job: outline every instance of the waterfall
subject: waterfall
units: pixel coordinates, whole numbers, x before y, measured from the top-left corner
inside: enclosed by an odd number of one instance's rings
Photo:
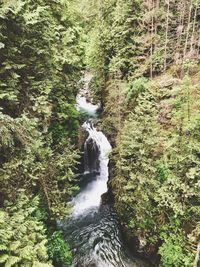
[[[86,86],[77,97],[77,109],[80,111],[88,114],[90,119],[85,121],[82,126],[88,135],[84,145],[84,165],[85,171],[83,175],[83,181],[88,175],[92,178],[87,183],[73,199],[72,202],[73,206],[72,215],[64,220],[59,224],[63,231],[65,238],[70,245],[73,253],[73,260],[72,267],[142,267],[147,266],[145,263],[130,256],[127,251],[122,241],[120,227],[116,213],[110,205],[101,205],[101,196],[107,191],[109,154],[112,149],[110,144],[103,132],[95,128],[93,120],[96,116],[99,105],[94,105],[87,101],[89,92],[88,88],[89,80],[86,80]]]
[[[82,215],[91,210],[100,206],[101,200],[101,196],[107,191],[108,171],[108,164],[109,160],[108,157],[111,150],[111,146],[106,137],[102,132],[97,130],[93,125],[92,121],[86,121],[82,126],[88,133],[88,137],[85,142],[84,148],[85,170],[85,174],[90,173],[95,173],[97,174],[94,178],[73,200],[74,207],[73,212],[73,216],[77,216]]]

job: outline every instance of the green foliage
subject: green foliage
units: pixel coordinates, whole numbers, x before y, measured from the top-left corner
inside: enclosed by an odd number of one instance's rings
[[[126,114],[126,110],[123,108],[127,106],[126,100],[127,90],[127,83],[122,82],[118,79],[114,79],[109,81],[109,85],[108,83],[107,86],[105,94],[107,96],[106,99],[104,111],[106,114],[102,123],[102,126],[106,134],[110,139],[110,140],[114,142],[117,132],[121,127],[124,118]]]
[[[52,218],[65,216],[70,211],[64,206],[75,190],[74,175],[78,154],[73,144],[76,143],[80,117],[75,108],[75,98],[79,88],[78,83],[83,65],[94,74],[91,84],[94,100],[101,100],[106,116],[103,127],[116,145],[114,157],[115,167],[112,185],[116,202],[116,208],[124,223],[128,227],[136,234],[145,237],[147,241],[155,243],[160,239],[162,243],[159,251],[162,266],[191,266],[193,244],[198,241],[199,229],[198,217],[199,211],[200,137],[199,96],[198,77],[194,75],[198,69],[199,38],[198,17],[197,13],[199,1],[186,1],[183,8],[177,1],[166,1],[111,0],[91,1],[85,0],[80,3],[74,0],[70,1],[22,0],[10,1],[2,0],[0,7],[0,151],[1,155],[0,164],[1,185],[0,192],[0,236],[0,262],[6,266],[51,266],[47,253],[47,239],[43,221],[46,214],[37,209],[40,203]],[[48,249],[50,257],[56,265],[70,265],[71,255],[60,234],[56,232],[49,238]],[[182,81],[168,75],[151,80],[157,75],[168,69],[174,62],[177,66],[171,70],[178,78],[188,73]],[[14,199],[19,199],[15,204],[10,204]],[[193,75],[193,82],[189,79]],[[24,193],[18,190],[22,188]]]
[[[164,1],[110,0],[96,1],[96,9],[94,9],[94,2],[85,0],[87,10],[91,17],[87,13],[88,27],[88,35],[86,51],[86,66],[91,69],[94,76],[92,89],[96,97],[101,101],[104,108],[104,119],[102,125],[107,135],[116,147],[113,154],[114,167],[111,172],[111,182],[115,198],[115,205],[124,225],[131,229],[134,235],[145,237],[147,241],[157,244],[159,240],[163,242],[160,251],[163,266],[192,266],[192,260],[191,253],[194,243],[198,241],[199,186],[198,177],[200,169],[199,152],[199,90],[199,67],[198,60],[199,56],[198,41],[199,30],[198,23],[198,1]],[[177,241],[169,237],[169,232],[175,233],[167,223],[174,217],[180,220],[179,227],[181,231],[177,233]],[[172,253],[173,249],[178,253],[173,257]],[[184,249],[186,242],[189,252]],[[163,224],[167,224],[167,228],[163,230]],[[164,72],[163,76],[158,77]]]
[[[128,102],[129,102],[134,99],[137,98],[138,95],[145,91],[148,87],[148,80],[146,78],[142,77],[141,77],[137,79],[132,81],[131,83],[130,81],[130,85],[127,93],[126,100]]]
[[[50,258],[53,262],[54,266],[65,266],[63,267],[71,266],[72,258],[72,256],[68,246],[62,238],[62,233],[57,231],[58,232],[55,232],[51,235],[48,238],[48,246],[49,256]]]
[[[9,119],[8,122],[6,115],[2,115],[3,120],[2,124],[6,122],[5,128],[0,128],[7,134],[1,138],[3,138],[1,151],[4,152],[4,156],[2,164],[0,168],[1,174],[1,182],[2,186],[0,191],[6,199],[11,199],[18,194],[16,190],[22,187],[29,193],[35,192],[42,193],[44,199],[52,215],[62,216],[68,212],[65,207],[65,201],[67,201],[76,188],[73,184],[75,166],[78,158],[76,150],[71,145],[66,143],[64,148],[60,145],[58,145],[52,149],[50,145],[51,143],[44,140],[39,132],[34,128],[35,124],[30,124],[32,120],[28,120],[25,116],[23,119]],[[12,132],[8,132],[11,128]],[[26,126],[24,131],[24,125]]]
[[[31,144],[31,140],[30,136],[32,130],[33,132],[35,124],[34,120],[30,120],[24,115],[20,118],[14,119],[11,117],[0,112],[0,121],[1,125],[0,132],[1,137],[0,138],[0,148],[3,149],[13,149],[11,148],[15,146],[18,147],[25,147],[29,141]]]
[[[183,235],[180,233],[177,234],[171,233],[168,236],[166,233],[160,236],[162,236],[163,243],[159,249],[159,253],[161,256],[161,262],[160,266],[167,267],[175,266],[179,267],[183,266],[187,266],[189,267],[193,261],[194,256],[192,253],[188,253],[187,248],[187,243]]]
[[[161,183],[165,182],[168,178],[169,171],[166,166],[162,163],[158,161],[155,166],[156,168],[157,176],[159,180]]]
[[[79,115],[75,108],[75,100],[78,89],[78,83],[81,73],[83,59],[82,30],[81,22],[74,10],[74,1],[18,0],[14,1],[1,1],[0,8],[0,152],[1,156],[0,163],[0,203],[2,219],[2,236],[1,240],[6,247],[3,251],[1,261],[6,266],[52,266],[48,260],[47,249],[47,241],[44,224],[44,215],[37,210],[38,202],[48,211],[49,218],[62,217],[69,213],[65,205],[77,188],[74,186],[75,168],[78,157],[78,152],[74,145],[77,138],[77,130],[79,126]],[[17,203],[7,207],[7,201],[12,203],[14,199],[19,199]],[[26,196],[22,197],[19,189],[23,189]],[[10,248],[13,240],[14,247]],[[18,206],[19,210],[14,211]]]
[[[195,256],[194,252],[195,245],[199,237],[198,223],[199,217],[199,193],[200,189],[198,176],[200,171],[199,148],[200,137],[199,110],[199,105],[200,101],[198,91],[199,90],[198,83],[192,83],[190,78],[186,77],[181,81],[167,79],[163,76],[155,81],[148,82],[148,87],[131,98],[129,108],[132,112],[127,116],[122,128],[119,131],[117,139],[117,148],[114,155],[115,163],[114,177],[112,179],[112,185],[115,196],[116,207],[125,225],[133,231],[134,235],[143,236],[148,242],[156,244],[161,239],[162,244],[159,250],[161,257],[161,266],[191,266]]]
[[[56,121],[51,124],[49,128],[49,132],[52,134],[52,137],[54,145],[59,143],[63,143],[63,144],[67,143],[67,139],[70,137],[74,140],[76,140],[79,126],[79,117],[80,117],[78,112],[75,108],[75,104],[73,105],[66,102],[61,103],[60,104],[59,108],[56,113],[58,117]]]
[[[82,50],[80,38],[82,29],[80,24],[71,8],[68,1],[54,1],[50,4],[45,1],[18,1],[14,5],[12,1],[3,1],[0,8],[0,40],[2,44],[0,50],[1,66],[0,77],[0,103],[1,109],[0,118],[1,146],[0,151],[3,156],[0,161],[1,182],[2,186],[0,192],[2,200],[15,198],[18,194],[16,189],[24,188],[27,193],[41,194],[52,215],[61,216],[67,212],[64,206],[65,201],[70,198],[71,194],[76,189],[73,184],[74,170],[78,158],[76,149],[71,145],[76,141],[79,124],[79,116],[75,108],[75,97],[78,89],[77,80],[80,76],[80,71],[82,64]]]
[[[182,1],[180,4],[175,1],[170,1],[168,10],[167,2],[163,1],[144,1],[130,0],[126,1],[118,0],[110,0],[92,1],[84,0],[82,5],[85,5],[86,27],[87,34],[86,43],[86,66],[93,72],[95,81],[94,92],[97,97],[104,103],[105,84],[108,79],[112,79],[115,74],[119,74],[121,79],[145,77],[153,77],[164,71],[174,63],[177,65],[176,70],[182,69],[183,73],[191,71],[195,68],[195,62],[198,62],[198,37],[199,33],[198,20],[198,1]]]
[[[7,267],[16,266],[53,266],[48,259],[47,249],[46,245],[48,241],[43,223],[38,219],[36,215],[38,208],[40,198],[36,197],[31,200],[21,191],[16,203],[6,203],[5,208],[0,210],[0,263]]]

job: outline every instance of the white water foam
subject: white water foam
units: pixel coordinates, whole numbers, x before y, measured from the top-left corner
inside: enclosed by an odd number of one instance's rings
[[[91,122],[86,122],[83,124],[83,128],[89,133],[88,139],[93,139],[96,143],[99,149],[100,153],[99,158],[100,164],[100,168],[99,170],[100,174],[96,176],[96,179],[88,184],[85,189],[78,194],[73,200],[74,208],[73,212],[73,216],[78,216],[84,214],[92,208],[99,207],[101,202],[101,195],[105,193],[107,191],[108,171],[108,164],[109,160],[108,156],[112,149],[111,146],[106,137],[101,131],[97,131],[95,127],[94,128]]]
[[[74,258],[71,267],[83,267],[87,266],[106,267],[145,267],[147,265],[138,260],[128,256],[122,242],[120,228],[116,214],[110,205],[101,205],[101,195],[107,191],[109,152],[110,154],[112,148],[105,135],[94,127],[91,120],[84,123],[83,127],[88,133],[88,137],[85,143],[84,150],[85,148],[84,154],[86,158],[85,163],[85,170],[87,170],[92,179],[73,200],[73,212],[72,216],[63,221],[60,225],[64,230],[66,240],[70,245],[73,251]],[[95,117],[99,105],[93,105],[86,100],[86,96],[89,96],[87,83],[84,91],[77,98],[77,109],[84,111],[91,117]],[[95,171],[99,172],[98,175],[93,172]],[[94,161],[98,159],[98,164]],[[88,82],[87,76],[85,81]]]
[[[91,115],[95,115],[100,106],[99,104],[95,105],[91,103],[86,100],[86,97],[82,96],[83,95],[78,95],[76,99],[77,105],[77,110],[80,111],[84,111],[90,114]]]
[[[109,160],[108,156],[112,149],[110,144],[106,137],[102,132],[97,130],[93,125],[91,121],[86,121],[82,126],[88,133],[89,135],[86,142],[91,139],[95,142],[98,147],[100,153],[99,158],[99,175],[96,176],[94,180],[87,185],[86,188],[81,191],[73,200],[74,207],[72,216],[79,216],[90,210],[95,207],[98,208],[101,202],[101,195],[107,191],[108,171],[108,164]],[[83,91],[81,94],[77,96],[77,110],[83,110],[88,113],[92,113],[95,114],[100,105],[94,105],[87,101]]]

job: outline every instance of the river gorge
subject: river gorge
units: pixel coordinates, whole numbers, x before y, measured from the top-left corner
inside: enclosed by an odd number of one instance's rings
[[[87,113],[87,119],[82,126],[83,130],[88,134],[84,144],[84,171],[82,179],[87,181],[82,186],[78,194],[73,198],[72,202],[73,208],[72,215],[61,223],[60,226],[63,230],[65,239],[69,244],[72,250],[74,258],[72,266],[76,267],[145,267],[149,266],[147,263],[139,259],[133,257],[125,245],[123,241],[120,225],[116,212],[110,204],[102,204],[102,195],[107,192],[109,154],[111,153],[112,148],[108,140],[102,131],[99,131],[94,125],[99,105],[95,105],[88,101],[89,88],[88,87],[89,81],[86,77],[86,86],[77,97],[77,109],[81,112]],[[90,177],[88,182],[87,176]]]

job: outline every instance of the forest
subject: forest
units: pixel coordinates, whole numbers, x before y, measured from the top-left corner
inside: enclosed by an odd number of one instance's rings
[[[51,267],[114,267],[152,266],[167,267],[198,267],[200,263],[200,57],[200,0],[49,0],[0,0],[0,254],[0,266],[11,267]],[[97,148],[100,165],[97,174],[102,171],[101,144],[98,148],[98,133],[103,132],[107,137],[112,147],[109,157],[109,177],[106,181],[107,188],[98,207],[109,206],[119,225],[120,237],[132,256],[144,260],[146,265],[138,265],[131,263],[112,263],[111,256],[107,257],[110,263],[104,264],[94,260],[105,249],[102,245],[99,254],[92,258],[89,263],[75,261],[79,250],[68,240],[72,234],[65,228],[61,229],[57,225],[64,220],[66,224],[74,223],[72,215],[73,209],[71,202],[82,189],[82,180],[86,175],[80,178],[83,166],[83,155],[87,140],[81,126],[89,115],[77,109],[77,97],[84,86],[83,76],[88,72],[91,76],[88,82],[89,94],[86,100],[97,106],[98,117],[93,119],[94,126],[87,126],[86,130]],[[98,232],[98,237],[92,246],[96,246],[104,235],[100,232],[92,230]],[[101,215],[96,211],[96,218]],[[112,244],[112,237],[107,245]],[[122,244],[119,249],[125,250]]]

